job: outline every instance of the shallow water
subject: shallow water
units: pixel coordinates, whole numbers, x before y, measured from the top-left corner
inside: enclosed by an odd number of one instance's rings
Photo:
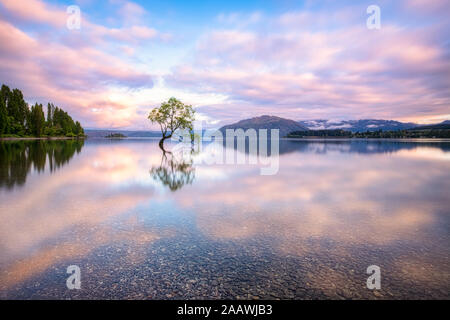
[[[450,298],[450,142],[386,141],[281,141],[279,169],[276,175],[260,175],[260,164],[220,165],[203,163],[201,159],[218,148],[211,143],[192,155],[192,163],[172,154],[163,154],[155,140],[148,139],[69,141],[0,142],[0,298],[5,299],[79,299],[141,299],[242,298],[317,299],[366,298],[377,299]],[[81,290],[69,290],[66,286],[68,265],[78,265],[81,271]],[[366,268],[377,264],[381,270],[381,290],[368,290]]]

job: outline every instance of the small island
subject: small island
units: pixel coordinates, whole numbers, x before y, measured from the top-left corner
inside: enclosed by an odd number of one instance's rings
[[[107,138],[117,138],[115,139],[119,138],[120,139],[128,137],[121,133],[111,133],[108,135],[104,137]]]
[[[36,103],[30,107],[24,99],[23,93],[18,89],[11,90],[8,86],[2,85],[0,92],[0,139],[27,139],[31,138],[38,139],[60,139],[85,138],[84,130],[78,121],[74,121],[70,115],[61,108],[57,107],[52,103],[47,103],[47,112],[45,116],[42,104]]]

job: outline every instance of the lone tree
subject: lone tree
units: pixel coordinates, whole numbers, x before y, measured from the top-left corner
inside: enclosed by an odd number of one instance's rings
[[[174,132],[179,129],[187,129],[192,132],[193,128],[194,114],[195,112],[191,105],[186,105],[177,99],[172,97],[167,102],[163,102],[159,108],[155,108],[149,113],[148,119],[153,123],[157,123],[160,125],[162,136],[161,140],[159,141],[159,145],[163,150],[163,144],[166,139],[171,138]]]

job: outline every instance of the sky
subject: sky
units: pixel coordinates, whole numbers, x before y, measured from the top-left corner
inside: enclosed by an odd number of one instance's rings
[[[243,119],[263,115],[272,115],[297,120],[327,119],[332,120],[369,119],[389,119],[422,123],[434,123],[450,119],[450,0],[344,1],[300,1],[288,0],[266,1],[179,1],[73,0],[69,1],[37,0],[0,0],[0,83],[22,90],[28,104],[54,102],[67,111],[86,128],[146,130],[157,129],[147,119],[148,112],[173,96],[195,107],[197,118],[206,127],[218,127]],[[371,14],[366,11],[371,4],[380,7],[380,29],[369,29],[366,23]],[[75,16],[66,9],[73,4],[80,9],[80,28],[72,28]]]

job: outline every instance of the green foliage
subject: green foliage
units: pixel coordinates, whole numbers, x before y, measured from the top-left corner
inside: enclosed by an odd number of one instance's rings
[[[166,139],[171,137],[174,132],[179,129],[181,130],[186,129],[192,132],[195,111],[193,109],[191,105],[186,105],[177,99],[172,97],[167,102],[163,102],[159,108],[155,108],[149,113],[148,119],[153,123],[157,123],[160,125],[162,136],[162,142]]]
[[[75,126],[75,132],[74,130],[75,135],[80,136],[84,136],[85,134],[84,135],[84,130],[81,125],[78,121],[76,121]]]
[[[0,99],[0,135],[7,133],[7,132],[9,125],[9,120],[5,103],[4,103],[3,99]]]
[[[49,103],[48,102],[47,109],[47,126],[52,126],[53,124],[53,116],[55,108],[53,104]]]
[[[84,136],[84,131],[79,123],[75,123],[72,118],[68,114],[68,113],[57,107],[55,107],[52,112],[51,125],[56,135],[63,136]]]
[[[29,115],[29,109],[27,104],[24,100],[23,95],[21,91],[17,89],[13,89],[13,90],[9,92],[9,96],[7,98],[7,109],[8,115],[13,118],[13,122],[11,127],[12,131],[11,133],[15,133],[21,135],[25,134],[26,130],[26,121]]]
[[[8,86],[2,85],[1,89],[0,90],[0,135],[10,134],[11,132],[11,127],[13,119],[12,117],[8,116],[8,111],[6,106],[7,104],[8,99],[10,95],[10,90]]]
[[[84,130],[78,121],[75,122],[64,110],[55,106],[49,102],[47,106],[47,120],[45,117],[42,104],[36,104],[29,109],[28,105],[24,100],[22,92],[18,89],[11,90],[7,85],[2,85],[0,92],[0,135],[5,136],[16,136],[23,137],[28,135],[37,137],[50,136],[84,137]]]
[[[40,137],[43,134],[44,130],[45,122],[45,118],[41,103],[39,106],[37,103],[31,108],[30,122],[30,126],[31,132],[34,136]]]
[[[450,138],[450,129],[408,129],[410,130],[386,131],[381,131],[357,133],[354,134],[353,137],[358,138]]]

